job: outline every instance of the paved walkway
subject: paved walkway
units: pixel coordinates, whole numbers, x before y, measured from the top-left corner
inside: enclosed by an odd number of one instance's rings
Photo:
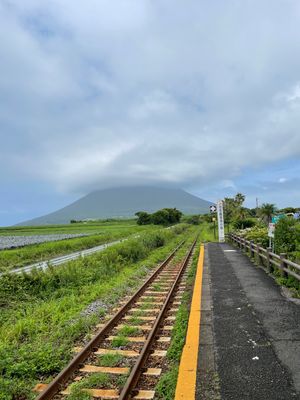
[[[210,243],[205,246],[205,258],[203,276],[201,311],[200,344],[199,349],[197,383],[197,400],[208,400],[277,400],[300,399],[300,304],[296,304],[282,295],[280,288],[262,269],[257,267],[239,250],[227,244]]]

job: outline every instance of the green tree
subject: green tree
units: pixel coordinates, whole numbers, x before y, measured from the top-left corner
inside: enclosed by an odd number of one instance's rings
[[[180,220],[182,216],[183,215],[181,211],[180,211],[175,208],[166,208],[159,210],[152,214],[151,216],[151,220],[153,224],[160,225],[169,225],[174,224],[180,222]]]
[[[157,211],[151,215],[151,220],[153,224],[158,225],[168,225],[169,223],[169,214],[167,210],[166,209],[162,209]]]
[[[237,207],[241,207],[243,204],[245,200],[245,195],[241,194],[242,193],[237,193],[234,199],[235,203]]]
[[[229,224],[234,222],[240,224],[240,221],[242,221],[246,219],[249,215],[248,209],[242,206],[245,200],[245,195],[241,194],[242,193],[237,193],[234,198],[225,198],[224,201],[223,205],[224,213],[224,219],[225,225],[226,223],[229,231]]]
[[[270,223],[272,219],[272,215],[276,212],[276,207],[274,204],[270,203],[263,203],[259,210],[259,214],[263,220],[267,223]]]
[[[151,214],[148,213],[143,211],[141,211],[134,214],[138,217],[137,222],[138,225],[144,225],[151,224]]]
[[[289,213],[294,213],[298,210],[296,208],[292,207],[288,207],[284,208],[278,211],[282,212],[280,213],[286,213],[284,214]]]
[[[165,209],[168,213],[168,220],[170,224],[176,223],[180,222],[180,220],[182,216],[183,215],[181,211],[180,211],[175,208],[165,208],[164,211]]]

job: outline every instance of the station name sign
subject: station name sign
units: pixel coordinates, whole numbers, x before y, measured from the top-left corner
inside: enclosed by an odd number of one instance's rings
[[[223,202],[222,200],[218,200],[216,205],[217,209],[218,228],[219,242],[224,242],[225,240],[225,234],[224,223],[223,206]]]

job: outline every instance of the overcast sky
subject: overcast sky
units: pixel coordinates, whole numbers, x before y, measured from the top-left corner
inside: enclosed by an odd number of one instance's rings
[[[146,184],[181,187],[211,201],[240,192],[246,193],[248,206],[255,207],[255,197],[261,202],[271,202],[281,206],[300,204],[300,0],[85,0],[0,0],[0,176],[0,225],[8,225],[52,211],[93,190],[113,186]]]

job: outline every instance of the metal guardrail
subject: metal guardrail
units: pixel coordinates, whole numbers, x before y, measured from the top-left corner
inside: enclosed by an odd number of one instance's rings
[[[287,278],[288,276],[292,276],[300,281],[300,265],[286,258],[288,254],[284,253],[280,253],[279,255],[271,251],[271,248],[265,248],[255,243],[244,238],[231,233],[226,236],[233,242],[237,244],[239,248],[248,252],[249,250],[250,257],[257,258],[257,261],[266,266],[268,271],[268,272],[272,273],[276,267],[279,270],[282,277]]]
[[[40,269],[44,270],[50,266],[57,266],[75,259],[89,255],[97,252],[102,251],[108,247],[130,239],[140,237],[140,234],[134,234],[134,235],[110,242],[102,244],[98,246],[84,250],[79,251],[52,259],[39,262],[29,265],[10,270],[6,273],[15,273],[19,274],[25,272],[29,272],[34,269]],[[4,272],[0,273],[0,277],[5,274]],[[164,229],[170,229],[174,227],[172,226]]]
[[[11,270],[9,273],[18,273],[29,272],[33,269],[40,269],[44,270],[48,268],[50,264],[52,266],[57,266],[72,260],[92,254],[97,252],[102,251],[107,248],[122,241],[127,240],[127,238],[122,239],[107,243],[84,250],[79,251],[69,254],[48,260],[36,263],[26,266]],[[4,274],[5,273],[0,273],[0,276]]]

